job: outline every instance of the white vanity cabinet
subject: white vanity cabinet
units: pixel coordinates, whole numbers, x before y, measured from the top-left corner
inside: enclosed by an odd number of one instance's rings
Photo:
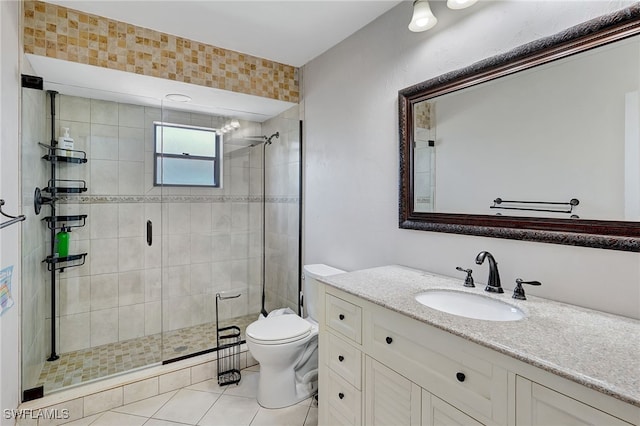
[[[429,393],[423,390],[422,394],[422,425],[444,426],[482,426],[482,424],[449,404]]]
[[[507,370],[496,365],[491,360],[492,351],[468,342],[400,314],[372,304],[366,304],[367,308],[363,311],[364,346],[367,354],[406,377],[427,391],[450,403],[474,418],[486,423],[507,424]]]
[[[520,376],[516,376],[516,425],[523,426],[568,425],[626,425],[630,424],[581,402]]]
[[[370,357],[366,355],[365,368],[365,389],[364,393],[365,407],[364,424],[371,425],[404,425],[408,426],[421,424],[421,388],[408,379]]]
[[[320,324],[319,425],[408,425],[542,425],[563,424],[626,425],[640,423],[640,409],[574,383],[452,334],[327,285],[320,285]],[[607,414],[607,410],[618,415]]]
[[[362,415],[362,375],[363,367],[361,343],[362,335],[362,308],[358,305],[324,292],[324,285],[319,293],[320,302],[319,319],[320,333],[319,338],[319,369],[323,379],[319,381],[319,402],[322,407],[323,424],[330,425],[358,425],[363,424]]]
[[[447,426],[459,425],[464,426],[482,425],[461,411],[430,393],[413,382],[370,357],[366,355],[366,364],[365,389],[364,393],[365,403],[364,425],[395,425],[418,426],[422,425]]]

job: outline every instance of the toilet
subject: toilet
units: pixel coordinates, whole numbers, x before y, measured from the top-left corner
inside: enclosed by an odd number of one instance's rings
[[[346,272],[323,264],[304,265],[303,286],[303,305],[304,319],[297,315],[288,313],[284,310],[278,310],[250,324],[246,330],[246,343],[251,354],[260,363],[260,368],[257,398],[258,403],[264,408],[281,408],[293,405],[317,393],[318,373],[318,349],[317,297],[318,287],[317,278]]]

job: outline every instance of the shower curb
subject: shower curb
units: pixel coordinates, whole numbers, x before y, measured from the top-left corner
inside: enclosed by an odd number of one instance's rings
[[[217,353],[212,352],[172,363],[148,367],[116,376],[58,391],[39,399],[26,402],[19,405],[18,412],[32,413],[17,420],[17,426],[55,425],[62,424],[104,412],[115,408],[218,377],[216,367]],[[257,364],[244,343],[241,347],[240,364],[241,369],[253,366]]]

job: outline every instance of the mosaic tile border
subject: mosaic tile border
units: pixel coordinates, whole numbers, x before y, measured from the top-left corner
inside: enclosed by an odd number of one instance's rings
[[[58,59],[215,88],[291,102],[299,103],[299,68],[188,39],[52,4],[39,1],[23,1],[23,40],[24,52]]]
[[[262,202],[263,196],[232,196],[228,195],[212,196],[182,195],[168,195],[162,196],[158,195],[140,196],[121,196],[111,195],[107,196],[99,195],[88,195],[84,196],[58,196],[58,202],[66,204],[95,204],[118,203],[213,203],[236,202]],[[299,203],[299,197],[267,197],[263,200],[268,203]]]

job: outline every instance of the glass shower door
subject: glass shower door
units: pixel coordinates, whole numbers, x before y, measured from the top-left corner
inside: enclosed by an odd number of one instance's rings
[[[57,90],[52,107],[50,94],[41,90],[23,89],[22,187],[24,211],[27,217],[23,229],[23,270],[28,271],[23,279],[24,308],[22,330],[22,378],[24,398],[29,399],[74,385],[123,373],[160,362],[162,345],[161,274],[161,245],[147,245],[147,219],[157,228],[151,230],[158,238],[162,219],[160,190],[153,187],[149,124],[160,117],[160,104],[158,100],[90,89],[71,88],[46,82]],[[69,247],[67,256],[57,250],[55,240],[64,227],[68,230]],[[62,149],[57,143],[64,127],[74,141],[73,151]],[[34,212],[35,187],[40,188],[42,205],[39,215]]]
[[[298,106],[294,106],[281,114],[264,122],[263,127],[266,135],[279,134],[279,138],[272,138],[273,143],[265,147],[265,260],[265,278],[266,308],[267,312],[279,308],[289,308],[296,312],[300,309],[299,305],[301,274],[300,256],[301,228],[301,154],[302,150],[301,135],[301,125]]]
[[[203,105],[185,104],[164,100],[162,107],[162,122],[164,126],[157,131],[157,154],[163,157],[156,161],[156,172],[162,175],[164,181],[161,185],[163,217],[162,236],[162,257],[163,363],[198,354],[216,350],[216,318],[220,318],[220,326],[239,325],[244,330],[247,324],[256,319],[260,309],[261,281],[261,213],[259,192],[261,187],[261,162],[254,157],[261,147],[251,147],[254,141],[245,140],[242,135],[260,132],[260,123],[235,119],[237,128],[229,125],[235,118],[206,112],[208,108]],[[216,294],[224,296],[238,295],[239,297],[220,299],[216,313]]]

